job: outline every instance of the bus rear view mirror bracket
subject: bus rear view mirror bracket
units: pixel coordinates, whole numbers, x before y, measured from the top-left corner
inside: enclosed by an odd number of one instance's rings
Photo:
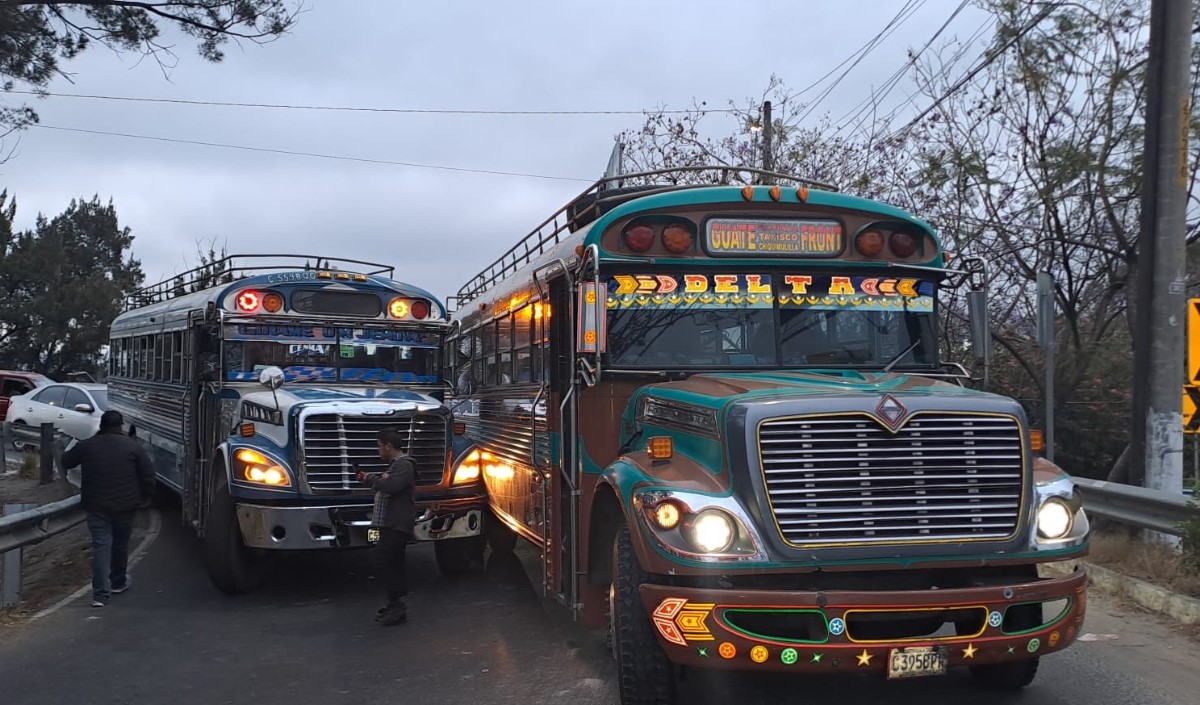
[[[985,367],[990,364],[992,356],[992,343],[990,325],[988,314],[987,294],[985,290],[978,289],[968,292],[966,296],[969,318],[973,354],[976,361]]]

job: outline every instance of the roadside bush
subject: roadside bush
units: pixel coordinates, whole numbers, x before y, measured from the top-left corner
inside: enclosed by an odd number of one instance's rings
[[[1200,519],[1193,519],[1180,525],[1182,529],[1182,545],[1181,568],[1184,572],[1194,575],[1200,575]]]
[[[19,476],[25,479],[35,479],[39,477],[40,473],[40,458],[38,454],[27,451],[22,454]]]

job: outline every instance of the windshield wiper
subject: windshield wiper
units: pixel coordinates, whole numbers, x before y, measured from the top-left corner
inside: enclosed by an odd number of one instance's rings
[[[890,372],[892,368],[904,358],[916,349],[922,342],[920,338],[919,338],[903,351],[893,358],[882,368],[882,372],[886,373]]]

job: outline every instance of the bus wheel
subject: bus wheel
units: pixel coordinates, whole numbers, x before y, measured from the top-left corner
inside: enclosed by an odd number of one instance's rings
[[[211,580],[217,588],[229,595],[236,595],[250,592],[259,587],[265,578],[267,565],[265,559],[243,544],[234,505],[226,484],[222,482],[215,490],[207,521],[204,542],[205,563]]]
[[[1015,661],[975,666],[970,667],[970,672],[977,683],[986,688],[996,690],[1017,690],[1029,685],[1035,678],[1039,665],[1039,658],[1035,657]],[[1042,623],[1041,614],[1043,607],[1039,604],[1020,605],[1010,609],[1016,612],[1013,618],[1012,630],[1017,631],[1034,628]]]
[[[612,649],[617,660],[620,701],[622,705],[669,705],[675,701],[675,669],[659,645],[651,620],[644,607],[640,595],[640,585],[651,581],[649,576],[643,572],[633,549],[630,531],[627,525],[622,525],[617,532],[613,545],[612,583],[610,589],[610,616]]]
[[[435,557],[440,573],[446,577],[457,577],[467,572],[473,563],[482,562],[483,544],[479,537],[434,541]]]
[[[514,551],[518,540],[518,535],[501,520],[489,509],[485,516],[484,531],[486,538],[486,542],[493,554],[506,554]]]

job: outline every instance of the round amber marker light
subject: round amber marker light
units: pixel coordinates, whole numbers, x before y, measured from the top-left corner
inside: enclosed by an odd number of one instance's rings
[[[665,228],[662,234],[662,238],[663,246],[670,252],[676,254],[682,254],[691,250],[693,240],[692,233],[684,227],[679,225],[670,225]]]
[[[671,529],[678,526],[681,516],[678,506],[671,502],[664,502],[656,507],[654,511],[655,520],[659,527],[663,529]]]

